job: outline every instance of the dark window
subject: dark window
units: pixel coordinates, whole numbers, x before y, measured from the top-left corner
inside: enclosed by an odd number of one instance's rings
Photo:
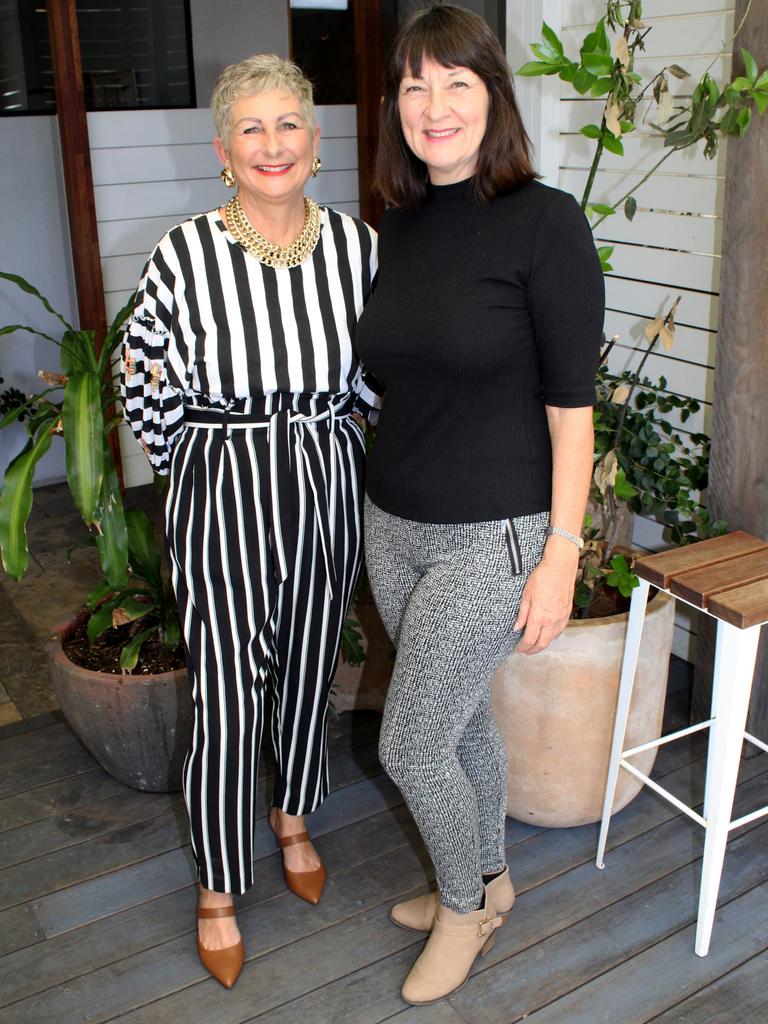
[[[354,26],[351,2],[344,0],[291,0],[291,31],[293,59],[313,83],[315,102],[320,105],[356,103],[356,84]]]
[[[126,108],[188,107],[195,104],[192,70],[188,0],[85,0],[76,5],[87,110]],[[0,113],[56,112],[46,5],[42,0],[19,0],[0,5]]]

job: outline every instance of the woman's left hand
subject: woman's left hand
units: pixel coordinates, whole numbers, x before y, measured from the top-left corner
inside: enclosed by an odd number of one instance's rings
[[[545,556],[531,574],[523,591],[515,629],[525,631],[516,649],[517,653],[529,655],[541,652],[564,630],[572,611],[574,583],[578,564],[578,550],[575,557],[549,559]]]

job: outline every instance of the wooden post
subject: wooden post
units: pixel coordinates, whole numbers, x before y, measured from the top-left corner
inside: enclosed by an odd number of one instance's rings
[[[731,530],[739,529],[768,539],[768,444],[766,440],[766,410],[768,403],[768,349],[763,336],[768,317],[768,290],[765,286],[766,253],[768,249],[768,190],[765,186],[765,170],[768,165],[768,115],[760,120],[755,114],[746,138],[728,141],[720,306],[714,381],[712,447],[708,501],[713,517],[726,520]],[[734,42],[733,75],[743,74],[742,47],[749,51],[762,69],[768,65],[768,3],[754,2],[744,25]],[[700,616],[692,712],[695,718],[709,718],[714,639],[711,620]],[[756,666],[747,731],[768,740],[768,638],[764,629]],[[747,0],[735,0],[735,25],[739,24],[747,8]]]
[[[94,331],[97,350],[101,348],[106,332],[106,319],[86,113],[75,0],[48,0],[47,7],[58,121],[63,165],[80,328]],[[118,474],[122,484],[122,473],[117,431],[111,431],[109,439]]]
[[[65,181],[80,325],[81,329],[96,329],[99,343],[107,333],[94,197],[75,0],[49,0],[47,7],[54,76],[56,102]]]
[[[372,193],[373,172],[378,133],[379,114],[383,85],[383,45],[381,0],[353,0],[357,97],[358,165],[360,217],[376,229],[384,209],[384,204],[380,197]]]

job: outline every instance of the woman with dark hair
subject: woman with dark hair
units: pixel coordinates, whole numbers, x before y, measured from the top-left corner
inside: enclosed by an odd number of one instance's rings
[[[406,798],[434,864],[438,891],[395,905],[390,916],[400,926],[431,933],[403,988],[403,999],[416,1004],[439,1000],[463,984],[478,953],[488,949],[515,899],[505,860],[506,755],[491,709],[491,680],[497,665],[515,648],[526,655],[542,651],[565,627],[571,608],[593,452],[592,406],[604,307],[603,279],[589,227],[573,197],[536,181],[507,63],[498,40],[480,16],[447,4],[420,13],[399,33],[387,68],[377,169],[378,186],[390,205],[380,224],[378,284],[358,324],[359,353],[386,391],[367,479],[366,553],[373,593],[398,653],[381,730],[380,760]]]

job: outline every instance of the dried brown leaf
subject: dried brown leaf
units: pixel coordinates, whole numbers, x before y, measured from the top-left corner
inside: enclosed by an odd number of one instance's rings
[[[658,316],[646,326],[644,333],[649,342],[653,342],[654,340],[660,332],[664,324],[664,319],[662,316]]]
[[[606,105],[605,112],[605,118],[606,126],[616,139],[622,136],[621,121],[622,107],[616,103],[614,99],[610,98]]]
[[[608,488],[613,486],[615,482],[618,469],[618,465],[615,450],[611,450],[596,467],[594,473],[594,481],[600,492],[604,496]]]
[[[64,375],[50,371],[42,370],[38,370],[37,377],[49,386],[65,386],[68,381],[68,377]]]

